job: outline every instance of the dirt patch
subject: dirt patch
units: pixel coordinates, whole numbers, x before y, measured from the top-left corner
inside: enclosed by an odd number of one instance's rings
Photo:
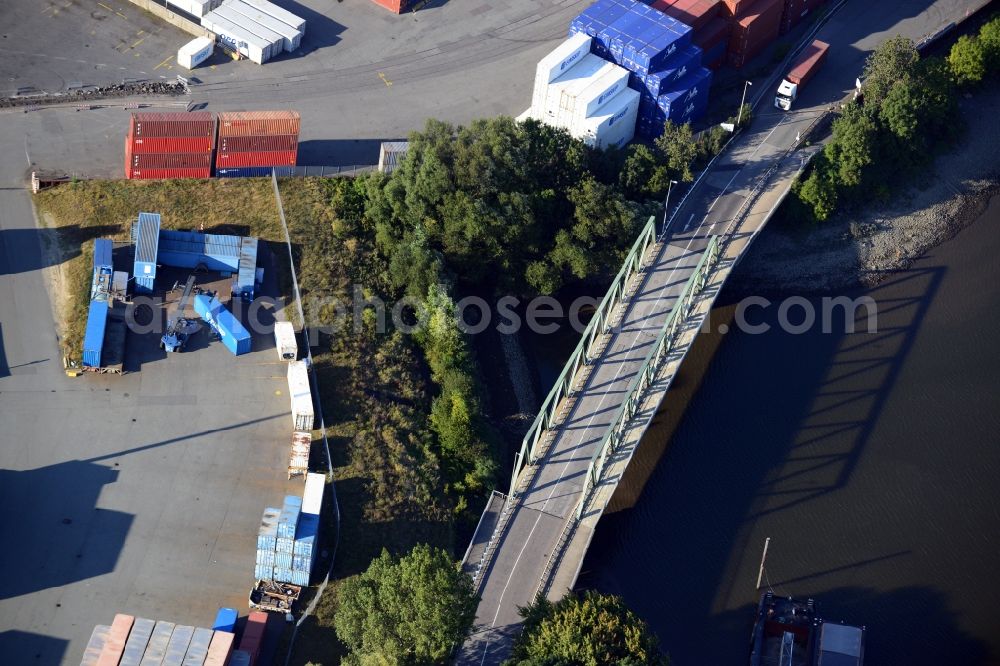
[[[922,180],[884,205],[874,205],[861,213],[839,214],[817,227],[805,230],[781,229],[772,224],[762,234],[740,268],[732,285],[738,292],[830,292],[870,286],[907,267],[930,249],[952,237],[979,217],[992,197],[1000,193],[1000,128],[995,119],[995,109],[1000,107],[1000,86],[964,96],[960,104],[967,128],[964,138],[954,150],[940,157]]]

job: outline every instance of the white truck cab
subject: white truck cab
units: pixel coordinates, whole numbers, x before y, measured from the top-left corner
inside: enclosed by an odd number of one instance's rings
[[[798,91],[798,85],[790,82],[787,80],[783,80],[778,88],[775,99],[775,106],[780,109],[787,111],[791,109],[792,103],[796,100]]]

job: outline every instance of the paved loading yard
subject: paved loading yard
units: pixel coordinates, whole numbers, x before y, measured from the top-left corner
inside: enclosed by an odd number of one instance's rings
[[[63,374],[40,268],[44,263],[25,190],[15,188],[20,165],[0,164],[0,302],[0,504],[3,508],[0,598],[0,653],[5,664],[77,663],[93,625],[108,622],[116,611],[198,625],[208,624],[221,604],[244,609],[252,577],[256,531],[264,505],[277,505],[285,493],[301,490],[301,481],[285,481],[290,422],[284,363],[278,361],[268,336],[256,336],[253,353],[237,358],[199,332],[192,351],[165,357],[155,336],[129,335],[125,369],[142,369],[122,376],[88,375],[71,379]]]

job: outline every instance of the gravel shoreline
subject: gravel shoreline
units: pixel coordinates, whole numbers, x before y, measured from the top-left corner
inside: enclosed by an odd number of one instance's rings
[[[992,198],[1000,193],[1000,124],[996,123],[995,109],[1000,108],[1000,87],[994,87],[961,98],[960,107],[966,126],[965,136],[954,149],[938,158],[921,183],[895,196],[891,202],[853,214],[839,214],[810,230],[786,230],[772,224],[762,233],[734,276],[731,287],[738,293],[828,293],[871,287],[894,273],[904,270],[915,260],[935,246],[951,238],[982,215]]]

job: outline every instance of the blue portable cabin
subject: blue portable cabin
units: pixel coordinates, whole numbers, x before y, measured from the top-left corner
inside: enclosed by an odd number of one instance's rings
[[[97,368],[101,366],[101,354],[104,340],[109,307],[107,300],[93,300],[90,304],[83,345],[83,366]]]
[[[161,220],[159,213],[152,213],[140,212],[136,226],[135,239],[135,252],[133,270],[133,276],[135,280],[135,291],[141,293],[152,293],[155,281]]]
[[[253,300],[255,294],[257,257],[258,249],[258,238],[245,237],[241,239],[239,265],[233,291],[234,295],[248,301]]]
[[[227,607],[222,607],[218,610],[212,627],[214,631],[221,631],[234,634],[239,614],[236,609]]]
[[[218,301],[216,297],[203,294],[196,294],[193,299],[193,306],[196,313],[219,335],[220,339],[229,351],[235,355],[239,355],[250,352],[252,347],[252,339],[249,333],[238,319]]]
[[[165,231],[160,232],[159,260],[162,264],[175,267],[193,269],[201,265],[209,270],[233,273],[238,270],[240,258],[240,238],[236,236],[211,234],[183,231]]]

